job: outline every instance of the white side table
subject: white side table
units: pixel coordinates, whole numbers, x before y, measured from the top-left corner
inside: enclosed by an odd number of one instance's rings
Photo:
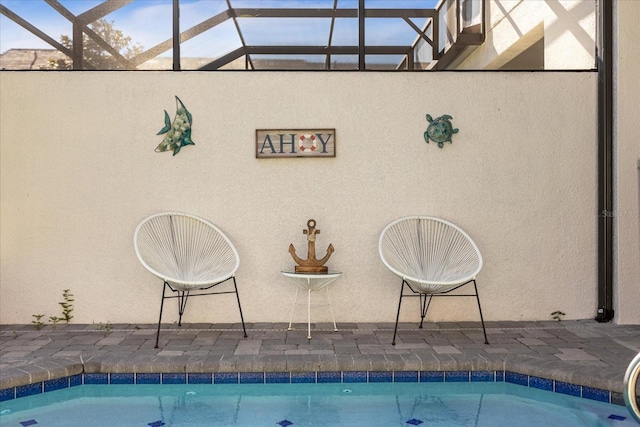
[[[298,303],[298,294],[300,290],[306,290],[308,295],[307,301],[308,339],[312,339],[310,326],[311,320],[311,292],[324,290],[326,297],[326,303],[322,304],[314,304],[314,307],[325,306],[329,306],[334,326],[334,331],[338,331],[330,301],[328,290],[328,285],[333,282],[341,276],[342,272],[314,273],[297,273],[289,271],[282,271],[283,276],[290,278],[298,285],[296,289],[296,294],[292,311],[288,330],[292,329],[293,318],[296,306],[305,303]]]

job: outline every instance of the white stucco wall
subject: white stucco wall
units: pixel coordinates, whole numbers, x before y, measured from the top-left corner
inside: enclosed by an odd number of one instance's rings
[[[615,262],[614,283],[616,294],[614,299],[615,321],[621,323],[640,324],[640,131],[637,124],[638,112],[638,99],[640,99],[640,85],[637,74],[640,63],[640,53],[637,48],[637,43],[640,38],[640,32],[637,23],[640,18],[640,2],[628,1],[615,2],[616,39],[617,43],[614,49],[615,63],[615,83],[616,87],[614,107],[617,114],[614,124],[614,142],[616,151],[615,162],[615,198],[614,207],[615,246],[614,256]]]
[[[558,70],[581,69],[595,69],[596,0],[492,0],[486,2],[486,25],[487,31],[485,43],[477,47],[473,47],[467,57],[454,68],[471,70],[486,69],[499,69],[543,37],[544,39],[544,68]]]
[[[319,253],[331,242],[336,249],[328,266],[345,274],[330,288],[337,322],[393,322],[400,283],[379,261],[376,244],[382,227],[399,216],[418,214],[440,216],[458,224],[473,237],[484,255],[485,266],[477,279],[486,320],[550,319],[552,310],[564,310],[567,319],[594,318],[596,309],[596,73],[495,73],[183,72],[0,72],[1,240],[0,324],[30,323],[33,313],[59,317],[63,288],[75,294],[73,322],[154,323],[157,319],[162,283],[139,264],[132,245],[133,230],[145,216],[172,209],[200,215],[219,225],[235,243],[241,256],[238,285],[247,322],[287,322],[294,295],[293,285],[278,272],[294,267],[287,249],[291,242],[306,254],[303,230],[309,217],[317,220]],[[256,128],[336,128],[338,157],[326,159],[256,159],[254,148]],[[180,96],[193,116],[193,146],[185,147],[177,156],[153,151],[161,139],[164,109],[174,116],[174,95]],[[237,322],[237,308],[231,295],[190,300],[184,322]],[[474,300],[446,299],[432,303],[428,320],[478,320]],[[450,114],[459,132],[443,149],[423,141],[427,115]],[[400,319],[411,322],[418,319],[417,300],[406,304]],[[177,318],[172,304],[164,319],[170,322]],[[330,319],[318,308],[314,321]]]

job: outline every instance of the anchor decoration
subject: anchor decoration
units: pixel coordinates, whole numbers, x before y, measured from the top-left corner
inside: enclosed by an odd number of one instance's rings
[[[309,219],[307,223],[307,229],[302,232],[307,235],[308,245],[308,256],[305,261],[296,255],[296,251],[293,244],[290,243],[289,250],[295,262],[298,264],[295,268],[295,273],[325,273],[328,271],[328,267],[324,266],[334,251],[332,244],[329,245],[325,256],[321,259],[316,259],[316,253],[315,249],[316,235],[320,233],[320,230],[315,228],[317,222],[313,219]]]

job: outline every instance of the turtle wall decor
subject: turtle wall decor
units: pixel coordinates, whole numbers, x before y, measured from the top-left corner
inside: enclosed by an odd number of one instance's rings
[[[453,127],[451,122],[452,116],[448,115],[443,115],[435,119],[433,119],[431,115],[427,114],[426,118],[429,123],[427,129],[424,133],[424,138],[427,144],[431,140],[438,144],[439,148],[443,148],[444,143],[447,142],[452,143],[452,134],[458,133],[459,129]]]

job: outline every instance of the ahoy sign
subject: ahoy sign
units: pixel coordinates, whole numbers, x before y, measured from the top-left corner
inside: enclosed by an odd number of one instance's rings
[[[256,130],[256,158],[293,157],[335,157],[336,138],[335,133],[335,129],[294,129],[290,130]]]

